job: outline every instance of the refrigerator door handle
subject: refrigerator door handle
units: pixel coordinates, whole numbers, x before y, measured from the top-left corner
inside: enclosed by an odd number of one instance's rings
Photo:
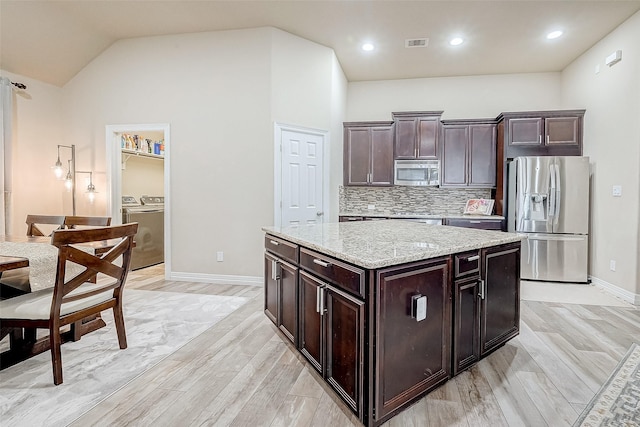
[[[549,199],[548,210],[548,219],[553,225],[553,219],[555,215],[556,207],[556,176],[554,168],[555,165],[551,164],[549,168],[550,184],[549,195],[550,195]]]
[[[560,212],[560,207],[562,194],[560,193],[562,192],[560,176],[560,166],[556,164],[554,168],[555,174],[556,187],[555,196],[555,208],[554,221],[554,225],[557,225]]]

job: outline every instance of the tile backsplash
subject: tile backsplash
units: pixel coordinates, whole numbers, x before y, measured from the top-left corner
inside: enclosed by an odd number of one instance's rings
[[[411,187],[407,186],[375,187],[339,186],[339,205],[340,213],[359,214],[401,214],[406,213],[426,215],[457,215],[462,213],[468,199],[481,198],[490,199],[491,195],[491,189],[464,189],[432,187]],[[369,205],[375,205],[375,210],[368,209]]]

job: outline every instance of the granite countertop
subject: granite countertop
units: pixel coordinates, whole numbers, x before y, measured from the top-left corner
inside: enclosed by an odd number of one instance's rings
[[[365,221],[282,227],[269,226],[261,228],[265,232],[327,255],[367,269],[373,269],[427,259],[475,249],[519,241],[523,238],[513,233],[426,224],[399,220],[389,220],[385,221]]]
[[[436,214],[402,213],[390,213],[376,212],[372,213],[368,212],[361,212],[357,213],[351,212],[340,212],[339,216],[348,216],[379,218],[389,218],[396,219],[409,218],[432,219],[440,219],[444,218],[455,219],[472,219],[477,220],[482,219],[503,220],[505,216],[493,215],[485,215],[453,214]]]

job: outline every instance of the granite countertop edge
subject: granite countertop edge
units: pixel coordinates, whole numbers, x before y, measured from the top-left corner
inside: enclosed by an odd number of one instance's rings
[[[455,233],[461,237],[455,237],[456,242],[445,246],[434,248],[413,249],[413,253],[399,256],[375,255],[368,259],[358,255],[358,249],[351,252],[344,250],[337,250],[307,238],[296,235],[297,228],[261,227],[264,232],[345,262],[367,269],[376,269],[430,259],[453,254],[520,241],[523,237],[513,233],[450,227],[450,229],[456,229]],[[431,231],[437,232],[438,225],[430,226],[417,223],[405,223],[412,226],[425,227],[437,227]],[[471,243],[464,242],[464,233],[475,236]],[[378,221],[364,221],[357,224],[378,224]],[[366,229],[362,232],[376,232],[375,228]],[[381,246],[381,253],[391,250]],[[355,225],[356,223],[348,222],[341,226]]]

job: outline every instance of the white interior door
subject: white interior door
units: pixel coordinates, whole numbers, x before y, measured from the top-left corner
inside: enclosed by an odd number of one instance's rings
[[[280,200],[276,200],[276,206],[280,206],[280,216],[276,215],[276,219],[280,219],[280,226],[312,224],[323,222],[325,214],[324,185],[324,165],[325,135],[321,132],[317,132],[288,128],[279,128],[280,156],[280,192],[276,191],[276,197],[280,196]]]

